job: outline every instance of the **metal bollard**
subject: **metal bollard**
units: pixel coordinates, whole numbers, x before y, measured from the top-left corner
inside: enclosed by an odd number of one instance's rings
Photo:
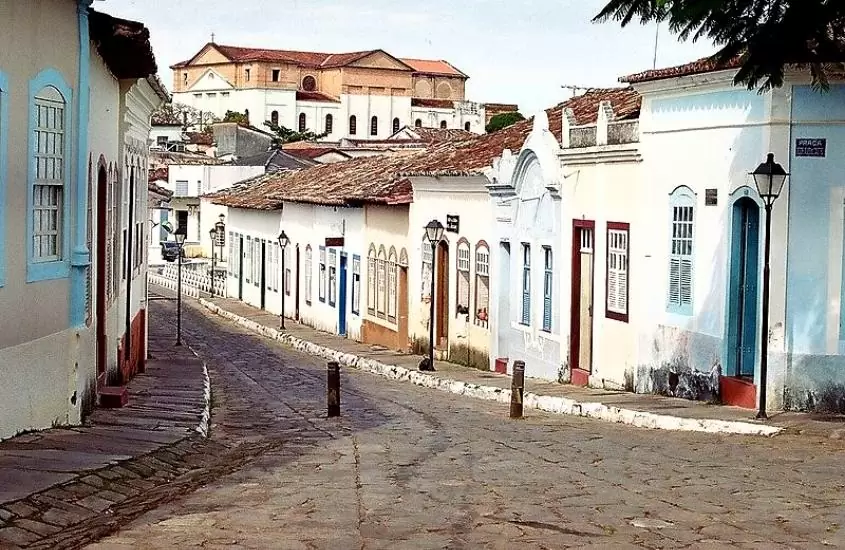
[[[333,361],[327,363],[327,401],[328,417],[335,417],[340,416],[340,367],[337,362]]]
[[[510,411],[510,418],[523,418],[523,412],[524,377],[525,365],[524,361],[514,361],[512,377],[512,381]]]

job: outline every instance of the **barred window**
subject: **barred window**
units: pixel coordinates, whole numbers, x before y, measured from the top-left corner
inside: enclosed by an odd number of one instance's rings
[[[470,274],[471,256],[469,243],[464,240],[458,243],[457,252],[457,294],[456,313],[461,314],[469,314],[470,286]]]
[[[63,209],[65,198],[65,115],[66,101],[56,88],[49,86],[40,91],[35,97],[34,160],[33,210],[32,255],[33,262],[46,262],[62,260],[63,232]]]
[[[484,243],[480,243],[476,246],[475,261],[476,276],[475,295],[475,323],[481,326],[487,326],[489,317],[489,292],[490,287],[489,274],[489,265],[490,259],[488,246]]]

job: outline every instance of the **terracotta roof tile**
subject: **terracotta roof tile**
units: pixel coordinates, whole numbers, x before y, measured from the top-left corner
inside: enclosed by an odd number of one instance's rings
[[[317,91],[308,91],[300,90],[296,92],[296,99],[299,101],[308,101],[325,102],[340,103],[339,99],[327,94]]]
[[[633,84],[670,78],[702,74],[712,72],[739,68],[741,64],[741,58],[737,57],[725,63],[719,63],[712,57],[707,57],[685,64],[667,68],[649,70],[619,78],[620,82]]]
[[[188,139],[188,143],[195,145],[212,146],[214,141],[214,137],[213,134],[202,132],[185,132]]]
[[[528,119],[497,132],[462,141],[444,141],[422,150],[403,155],[386,155],[357,158],[340,163],[319,166],[288,174],[263,176],[214,196],[215,202],[232,207],[256,209],[278,209],[282,202],[299,202],[328,205],[345,205],[365,203],[396,204],[413,200],[408,177],[428,175],[468,175],[481,174],[506,149],[516,152],[520,150],[533,127],[533,119]],[[590,124],[596,122],[600,101],[610,101],[617,118],[621,120],[638,118],[641,97],[631,88],[594,89],[547,110],[550,131],[559,139],[562,131],[562,112],[564,108],[571,108],[578,124]]]
[[[309,159],[313,159],[329,153],[335,153],[351,159],[351,156],[338,149],[331,147],[321,147],[316,147],[305,148],[307,147],[282,148],[288,154],[297,157]]]
[[[454,76],[464,78],[469,78],[466,74],[456,68],[448,62],[444,60],[431,60],[408,58],[401,58],[400,60],[412,68],[415,72],[427,74],[437,75]]]
[[[152,182],[160,180],[168,180],[169,174],[169,169],[166,165],[165,167],[158,168],[148,171],[148,181],[152,186]]]
[[[412,106],[424,107],[433,108],[439,108],[450,109],[454,108],[454,101],[445,99],[421,98],[412,98],[411,102]]]
[[[115,17],[89,8],[89,18],[90,24],[89,35],[99,54],[109,68],[113,75],[119,79],[140,78],[146,78],[157,73],[157,65],[150,41],[150,33],[143,23]]]

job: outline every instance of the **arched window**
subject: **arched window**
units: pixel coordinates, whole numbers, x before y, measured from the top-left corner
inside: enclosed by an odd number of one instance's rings
[[[357,131],[357,119],[355,115],[353,115],[349,117],[349,134],[352,135],[356,135]]]
[[[302,83],[302,89],[306,91],[316,91],[316,79],[312,76],[308,75],[303,78]]]
[[[387,287],[387,258],[384,246],[380,246],[377,259],[376,296],[376,312],[378,317],[382,318],[386,318]]]
[[[299,132],[305,132],[307,127],[306,124],[306,115],[305,113],[301,113],[298,120]]]
[[[441,120],[440,127],[442,129],[446,129],[447,127],[447,121],[443,120],[442,122]]]
[[[470,311],[470,278],[471,258],[469,241],[462,239],[458,242],[457,249],[456,265],[457,271],[457,280],[456,313],[468,315]]]
[[[331,134],[333,130],[333,115],[331,114],[327,114],[325,118],[325,133],[327,134]]]
[[[673,191],[670,196],[671,225],[670,230],[670,248],[668,272],[669,287],[667,301],[667,311],[683,315],[693,315],[693,283],[695,206],[695,196],[691,189],[685,186],[680,186]]]
[[[489,302],[490,282],[489,277],[490,255],[489,248],[486,242],[482,241],[476,244],[475,255],[475,276],[476,280],[475,289],[475,312],[474,317],[476,325],[487,327],[489,316]]]
[[[400,119],[398,118],[394,118],[393,120],[393,124],[392,128],[394,133],[398,132],[400,128]]]
[[[417,129],[418,128],[422,127],[422,123],[421,119],[416,119],[414,125]]]
[[[270,120],[273,125],[278,125],[279,121],[279,115],[278,111],[274,110],[271,114],[271,118]]]
[[[464,126],[464,130],[468,132],[470,131],[471,126],[470,122],[465,122]]]
[[[368,290],[367,303],[368,314],[375,316],[376,314],[376,266],[377,262],[375,245],[371,244],[368,252],[367,287]]]
[[[378,119],[375,115],[371,119],[371,125],[370,132],[371,136],[377,136],[378,132]]]
[[[388,255],[387,272],[387,317],[388,321],[395,323],[397,319],[398,273],[396,248],[391,247]]]
[[[38,78],[44,78],[44,83],[32,99],[31,119],[33,136],[31,142],[31,167],[30,183],[32,187],[29,232],[31,240],[29,260],[32,265],[28,271],[31,280],[60,277],[66,268],[61,263],[67,259],[65,252],[68,236],[65,232],[68,212],[67,207],[72,201],[66,192],[69,169],[68,146],[71,137],[67,135],[70,120],[66,97],[70,94],[68,89],[63,93],[57,86],[65,87],[59,76],[42,74]]]

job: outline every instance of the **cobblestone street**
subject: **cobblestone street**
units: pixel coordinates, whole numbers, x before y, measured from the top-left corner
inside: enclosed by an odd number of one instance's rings
[[[261,448],[261,452],[234,471],[222,471],[200,488],[138,517],[110,537],[87,547],[93,550],[141,548],[371,549],[380,548],[677,548],[681,547],[804,548],[845,545],[840,527],[845,521],[842,441],[789,435],[766,438],[651,431],[595,421],[529,412],[523,421],[507,420],[507,407],[398,383],[347,368],[342,374],[342,418],[325,419],[325,363],[254,335],[186,303],[184,322],[185,340],[209,365],[213,390],[212,442],[224,448]],[[174,303],[155,302],[151,308],[151,324],[174,315]]]

